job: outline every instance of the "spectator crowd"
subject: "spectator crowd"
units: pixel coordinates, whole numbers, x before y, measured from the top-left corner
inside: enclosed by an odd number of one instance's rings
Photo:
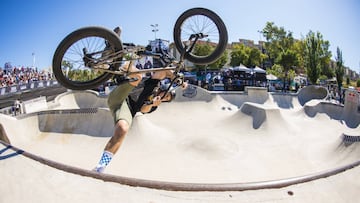
[[[235,71],[231,68],[225,68],[220,70],[216,70],[192,72],[184,72],[185,80],[191,84],[195,84],[203,88],[210,90],[223,90],[227,91],[229,90],[244,91],[245,86],[267,87],[268,83],[266,77],[266,73],[253,73],[242,71]]]
[[[39,81],[49,80],[53,79],[53,75],[48,71],[42,70],[39,71],[37,68],[20,66],[19,67],[13,66],[7,66],[4,68],[0,67],[0,88],[3,87],[7,87],[15,85],[20,85],[27,84],[32,82]]]

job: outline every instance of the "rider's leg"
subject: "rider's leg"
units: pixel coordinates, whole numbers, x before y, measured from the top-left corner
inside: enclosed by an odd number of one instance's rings
[[[115,124],[114,127],[114,131],[113,135],[106,145],[104,149],[103,153],[98,164],[95,168],[94,171],[101,172],[103,172],[108,164],[109,164],[113,156],[118,150],[122,144],[123,141],[126,135],[127,134],[132,121],[132,115],[130,111],[126,101],[124,100],[120,107],[116,107],[112,106],[114,105],[111,101],[107,102],[109,103],[109,107],[113,115]]]
[[[128,121],[124,120],[119,120],[115,125],[114,133],[112,138],[110,139],[105,148],[105,151],[108,151],[114,154],[117,152],[121,145],[129,129],[129,125]]]
[[[138,80],[133,82],[125,83],[115,88],[110,94],[108,98],[108,105],[111,112],[113,116],[115,124],[114,129],[114,133],[112,137],[108,142],[106,146],[98,164],[93,170],[99,172],[104,172],[105,168],[110,162],[113,156],[119,149],[128,131],[132,121],[132,115],[127,104],[125,100],[134,87],[138,85],[142,78],[140,73],[140,75],[136,75],[137,78],[138,76]],[[131,70],[135,70],[135,67],[131,67]]]
[[[111,162],[112,158],[114,155],[118,150],[122,144],[125,137],[128,132],[129,129],[129,125],[128,121],[124,120],[119,120],[115,125],[114,133],[113,135],[106,145],[103,153],[98,164],[95,168],[94,171],[100,172],[100,173],[104,171],[107,165]]]

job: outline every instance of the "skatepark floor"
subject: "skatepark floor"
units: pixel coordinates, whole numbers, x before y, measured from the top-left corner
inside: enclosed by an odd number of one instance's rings
[[[103,149],[113,132],[113,121],[106,104],[106,97],[102,97],[91,91],[72,91],[59,95],[47,110],[14,117],[0,115],[1,132],[0,159],[0,180],[0,202],[101,202],[290,202],[355,202],[360,199],[357,194],[360,188],[359,178],[360,150],[360,116],[358,110],[358,94],[343,106],[326,100],[327,93],[323,89],[310,87],[301,91],[297,94],[271,94],[261,89],[249,89],[247,93],[231,92],[212,93],[193,86],[190,91],[177,90],[176,101],[162,104],[158,110],[150,114],[137,114],[121,148],[103,174],[98,174],[90,170],[97,164]]]

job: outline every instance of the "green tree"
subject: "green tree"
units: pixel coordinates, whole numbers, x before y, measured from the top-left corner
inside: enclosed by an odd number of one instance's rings
[[[250,48],[248,62],[247,66],[248,65],[250,67],[260,66],[265,58],[266,58],[266,55],[262,54],[260,50],[256,48]]]
[[[339,95],[340,95],[340,101],[342,101],[341,94],[342,96],[341,91],[343,80],[344,75],[345,71],[344,66],[344,62],[342,56],[342,52],[338,46],[337,49],[335,59],[336,63],[335,74],[337,82]]]
[[[104,74],[104,72],[100,70],[84,69],[83,70],[79,69],[74,69],[74,65],[71,62],[64,60],[62,62],[62,68],[64,72],[65,70],[64,74],[66,77],[74,81],[85,81],[92,80],[98,77],[103,74]]]
[[[290,70],[286,73],[284,72],[284,68],[280,65],[279,64],[275,64],[270,68],[269,68],[266,70],[267,74],[271,74],[274,75],[279,78],[285,78],[286,76],[290,78],[294,78],[296,75],[296,74],[294,70]]]
[[[271,74],[274,75],[279,78],[284,78],[285,75],[283,71],[284,71],[284,70],[281,65],[277,64],[274,65],[270,68],[269,68],[266,70],[267,74]]]
[[[288,83],[290,81],[289,72],[290,71],[295,71],[291,68],[297,63],[297,58],[296,54],[293,50],[289,49],[282,51],[278,58],[277,59],[278,64],[279,64],[283,67],[284,71],[285,74],[283,78],[284,78],[283,89],[285,89],[285,80],[288,79]],[[290,84],[289,85],[290,87]]]
[[[216,69],[220,69],[227,63],[228,57],[228,53],[227,51],[223,51],[225,52],[214,62],[210,64],[206,65],[199,65],[195,64],[195,67],[199,70],[201,70],[207,68]],[[197,44],[194,48],[194,54],[201,56],[204,56],[209,55],[214,48],[210,43],[205,43],[203,44]]]
[[[248,60],[246,59],[249,57],[246,52],[246,48],[245,45],[241,44],[237,44],[233,46],[232,50],[230,55],[231,55],[230,65],[233,67],[238,66],[241,64],[239,63],[243,63]]]
[[[303,56],[307,74],[311,82],[311,83],[315,84],[322,74],[328,79],[333,77],[334,73],[330,66],[331,58],[332,54],[329,50],[330,45],[329,41],[323,39],[322,33],[318,32],[309,31],[309,32],[304,40],[304,49]]]
[[[219,69],[223,67],[224,67],[224,66],[228,61],[228,52],[226,49],[223,54],[213,63],[208,66],[212,69]]]
[[[307,74],[309,79],[312,84],[316,84],[317,81],[320,75],[321,67],[320,55],[321,53],[321,45],[320,40],[322,39],[322,35],[318,32],[315,34],[314,32],[310,31],[309,32],[306,37],[305,42],[304,58]]]
[[[230,65],[233,67],[241,65],[240,64],[240,63],[248,67],[251,67],[260,66],[260,65],[266,57],[266,55],[262,54],[260,50],[256,48],[246,46],[243,44],[237,44],[232,48]]]
[[[331,51],[329,51],[330,44],[329,41],[328,41],[321,39],[320,44],[321,47],[320,52],[320,59],[321,75],[324,75],[329,79],[334,77],[334,72],[332,68],[330,67],[331,59],[332,56]]]
[[[288,79],[289,73],[291,69],[293,72],[298,62],[297,58],[297,54],[296,50],[295,41],[290,31],[285,31],[284,27],[278,27],[272,22],[267,22],[266,27],[261,31],[266,39],[265,47],[267,51],[269,57],[273,64],[279,64],[285,70],[281,71],[285,74],[282,77],[284,81],[283,83],[283,87],[285,90],[285,84],[286,84],[285,80]]]
[[[262,31],[262,33],[266,40],[265,45],[265,47],[268,57],[273,65],[281,52],[281,50],[286,48],[282,46],[285,45],[284,40],[287,36],[288,35],[284,28],[283,27],[279,27],[274,24],[274,22],[267,22],[265,27]]]
[[[206,43],[202,44],[196,44],[196,46],[195,46],[193,51],[194,53],[195,54],[199,56],[205,56],[209,54],[211,52],[212,48],[210,44],[209,43]],[[195,64],[194,67],[198,70],[205,70],[206,67],[208,67],[208,65],[201,65]]]

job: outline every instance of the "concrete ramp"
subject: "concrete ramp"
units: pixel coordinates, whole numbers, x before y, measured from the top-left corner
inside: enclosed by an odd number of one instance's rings
[[[108,108],[107,103],[107,98],[103,96],[100,96],[99,93],[91,90],[83,91],[75,91],[69,90],[69,91],[59,95],[55,100],[55,105],[56,103],[58,107],[59,105],[59,109],[65,109],[86,108]]]
[[[345,100],[344,105],[341,105],[327,101],[317,99],[308,101],[304,106],[304,111],[309,117],[314,117],[318,114],[326,114],[330,119],[334,119],[340,122],[344,122],[349,128],[357,128],[360,123],[360,102],[359,95],[356,91],[348,90],[345,94]]]
[[[270,96],[272,103],[282,109],[286,109],[293,110],[297,109],[302,108],[302,106],[299,101],[298,96],[297,94],[293,94],[275,93],[271,93]]]
[[[253,119],[253,129],[257,129],[262,126],[262,125],[265,121],[274,123],[274,119],[276,122],[286,123],[284,119],[282,117],[280,111],[280,109],[276,107],[269,106],[257,104],[256,103],[246,102],[241,106],[240,111],[252,117]],[[268,124],[271,125],[271,124],[272,123]]]
[[[96,162],[98,158],[98,153],[104,148],[106,141],[113,135],[113,120],[111,115],[107,109],[75,109],[73,110],[55,110],[45,111],[29,114],[14,118],[0,114],[0,123],[3,124],[3,128],[6,133],[8,140],[12,145],[45,158],[69,165],[85,168],[93,167],[93,164],[88,161]]]
[[[247,86],[249,87],[245,87],[245,92],[247,92],[248,96],[248,101],[260,104],[264,104],[269,99],[269,95],[267,91],[267,88],[257,87],[253,87]]]
[[[190,86],[185,90],[184,91],[180,88],[177,88],[176,91],[176,96],[175,101],[179,102],[194,101],[203,101],[208,102],[212,100],[212,95],[206,90],[197,86],[192,85],[188,85]]]
[[[343,124],[358,119],[358,112],[350,114],[357,104],[344,107],[316,99],[304,93],[301,101],[307,101],[303,107],[296,102],[296,97],[257,93],[215,93],[206,91],[200,88],[194,88],[188,92],[177,89],[177,96],[174,102],[162,104],[158,110],[150,114],[137,114],[120,150],[114,157],[105,174],[98,174],[90,170],[97,164],[105,145],[112,135],[113,123],[110,113],[107,108],[97,107],[85,108],[75,102],[85,99],[87,107],[100,104],[100,102],[89,103],[88,98],[99,99],[89,94],[73,92],[63,96],[57,109],[38,112],[17,117],[0,115],[2,147],[0,151],[0,181],[0,196],[5,200],[10,200],[14,193],[20,202],[20,196],[35,202],[48,200],[49,196],[81,202],[101,199],[101,201],[146,202],[210,202],[215,200],[221,202],[272,201],[276,199],[284,201],[306,202],[316,200],[320,202],[331,200],[338,202],[358,200],[360,153],[359,124],[354,122],[349,125]],[[21,180],[21,187],[39,189],[44,196],[38,195],[34,196],[32,190],[18,189]],[[326,192],[326,196],[319,197],[319,191]],[[179,190],[183,192],[174,192],[165,190]],[[342,116],[336,117],[340,111]]]
[[[299,90],[298,96],[299,102],[302,106],[307,102],[314,99],[321,99],[323,100],[327,98],[329,94],[328,90],[325,87],[313,85],[309,85],[311,86],[307,86]]]
[[[333,103],[321,100],[312,100],[314,101],[307,102],[304,106],[304,108],[303,108],[306,114],[310,117],[314,117],[319,113],[323,113],[327,115],[332,119],[338,120],[339,121],[343,119],[343,115],[344,107],[340,105]]]
[[[67,110],[55,111],[57,110],[42,112],[37,114],[38,124],[38,128],[40,132],[45,133],[58,133],[77,134],[81,134],[98,137],[111,137],[113,125],[112,124],[113,120],[111,115],[108,110],[102,109],[93,108],[89,109],[85,109]]]

